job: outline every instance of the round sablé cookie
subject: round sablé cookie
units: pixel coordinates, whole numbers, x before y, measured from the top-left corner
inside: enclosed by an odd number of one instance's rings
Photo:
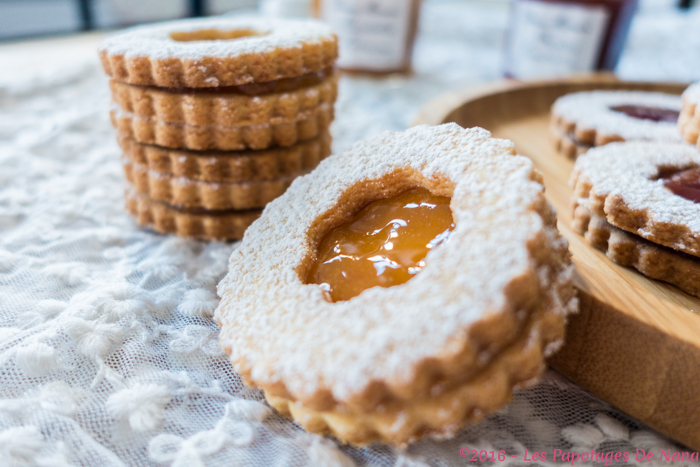
[[[301,83],[292,89],[275,92],[265,92],[261,88],[259,94],[249,94],[227,88],[210,88],[194,91],[190,89],[174,89],[131,85],[112,80],[110,82],[113,100],[121,109],[142,119],[196,126],[213,125],[227,127],[246,126],[295,121],[305,118],[308,113],[316,110],[322,105],[333,105],[337,95],[337,77],[332,71],[330,75],[309,84]]]
[[[327,131],[334,116],[333,104],[323,103],[313,109],[299,113],[294,120],[286,121],[280,118],[274,118],[266,123],[228,127],[214,124],[199,126],[142,118],[118,108],[114,108],[110,114],[112,123],[117,129],[119,137],[133,139],[141,143],[156,145],[169,148],[179,148],[203,151],[208,150],[235,151],[248,149],[259,150],[276,146],[289,147],[301,141],[312,139]]]
[[[103,67],[108,76],[118,81],[132,84],[175,88],[182,87],[191,88],[233,86],[284,79],[322,70],[332,66],[337,58],[337,38],[330,28],[322,22],[308,19],[289,19],[249,16],[232,16],[228,17],[189,19],[134,27],[107,36],[100,45],[99,52]]]
[[[700,205],[673,192],[664,186],[664,180],[672,174],[700,166],[700,153],[691,145],[639,142],[611,143],[610,145],[590,150],[576,161],[570,183],[574,187],[573,206],[581,206],[618,228],[639,236],[654,243],[700,257]]]
[[[526,157],[516,156],[511,142],[492,138],[487,131],[447,124],[435,127],[419,126],[403,132],[385,133],[326,159],[310,174],[297,179],[284,195],[268,205],[260,219],[250,227],[242,244],[231,256],[229,273],[217,288],[222,299],[215,316],[222,328],[219,340],[246,383],[262,388],[269,402],[313,432],[330,433],[348,442],[363,444],[378,440],[401,445],[423,436],[444,436],[508,402],[514,388],[534,382],[542,370],[543,360],[562,344],[566,316],[578,308],[571,281],[573,269],[566,242],[556,229],[556,216],[544,196],[541,176]],[[390,197],[420,186],[439,196],[449,196],[455,227],[449,239],[428,253],[423,269],[407,283],[387,288],[373,287],[348,300],[333,303],[323,288],[304,279],[315,260],[319,240],[371,201]]]
[[[689,294],[700,298],[700,258],[653,243],[638,236],[617,228],[608,223],[605,219],[590,212],[582,206],[576,206],[574,213],[574,218],[572,225],[575,231],[584,236],[588,243],[605,253],[612,261],[623,266],[632,267],[647,277],[669,283]]]
[[[147,195],[152,199],[173,205],[189,208],[200,208],[210,210],[241,210],[261,208],[284,192],[298,175],[292,175],[273,180],[234,182],[227,182],[219,181],[211,182],[179,177],[152,170],[131,160],[127,156],[123,156],[123,165],[127,181],[135,186],[136,190]]]
[[[256,209],[240,211],[230,210],[216,211],[178,207],[151,199],[147,194],[137,192],[133,187],[129,185],[125,194],[127,210],[135,217],[138,223],[159,233],[166,234],[174,234],[179,236],[207,240],[238,240],[243,238],[245,230],[262,214],[262,209]]]
[[[248,182],[267,180],[273,180],[299,174],[310,170],[317,166],[319,162],[330,154],[332,138],[327,131],[316,138],[298,143],[290,147],[279,147],[262,150],[232,151],[194,151],[179,149],[172,149],[139,143],[132,139],[119,138],[118,141],[125,155],[133,161],[154,171],[169,174],[175,177],[183,177],[203,181]]]
[[[655,141],[672,143],[682,141],[676,127],[681,107],[680,96],[655,92],[633,91],[610,91],[600,90],[567,94],[556,100],[551,111],[552,127],[557,129],[560,133],[568,136],[577,146],[599,146],[618,141]]]

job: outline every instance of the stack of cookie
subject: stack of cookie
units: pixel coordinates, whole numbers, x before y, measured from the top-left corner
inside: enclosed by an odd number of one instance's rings
[[[140,223],[160,232],[207,239],[239,239],[266,204],[283,193],[295,178],[312,169],[330,153],[329,127],[337,92],[337,76],[334,69],[337,52],[337,37],[322,23],[309,20],[275,20],[252,17],[232,17],[178,21],[130,29],[106,38],[100,50],[103,67],[109,76],[114,104],[111,115],[124,154],[123,159],[127,181],[127,206]]]
[[[681,109],[681,98],[676,95],[654,92],[632,91],[610,91],[601,90],[568,94],[556,100],[552,108],[551,131],[555,146],[559,152],[570,158],[575,158],[584,153],[592,147],[601,146],[612,142],[627,141],[651,141],[671,143],[681,142],[681,138],[676,127]]]
[[[689,294],[700,297],[700,187],[700,153],[691,145],[642,142],[614,143],[590,150],[576,161],[572,176],[574,215],[572,227],[593,246],[605,252],[608,257],[616,263],[634,268],[646,276],[673,284]]]
[[[670,283],[689,294],[700,297],[700,151],[688,143],[699,144],[700,120],[700,82],[688,88],[682,96],[682,110],[672,115],[670,110],[681,107],[681,98],[652,93],[624,93],[598,92],[606,95],[608,111],[599,110],[597,121],[586,120],[581,111],[573,125],[577,129],[589,126],[599,133],[606,131],[608,135],[624,130],[625,142],[619,142],[588,150],[575,163],[571,184],[574,188],[573,203],[574,209],[572,227],[593,246],[603,251],[613,262],[634,268],[648,277]],[[613,96],[634,95],[623,108],[641,122],[615,127],[616,120],[609,113],[620,112],[610,102]],[[562,121],[565,113],[574,114],[570,101],[578,99],[575,94],[559,99],[553,109],[553,122]],[[668,114],[667,122],[656,117]],[[619,98],[615,104],[621,105]],[[597,105],[602,108],[602,100]]]

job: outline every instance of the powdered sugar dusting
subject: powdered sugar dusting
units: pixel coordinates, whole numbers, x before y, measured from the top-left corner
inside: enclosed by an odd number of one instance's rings
[[[615,143],[590,150],[576,161],[573,177],[586,177],[592,186],[592,195],[602,198],[620,197],[629,211],[645,211],[648,218],[655,222],[680,224],[689,227],[692,236],[700,237],[700,205],[676,195],[663,186],[663,180],[658,179],[660,167],[669,167],[683,169],[700,165],[700,153],[690,145],[635,142]],[[639,231],[640,235],[648,238],[651,232]],[[579,200],[585,207],[589,207],[587,200]],[[681,250],[684,245],[677,245]]]
[[[239,244],[207,243],[154,234],[138,228],[123,206],[123,173],[108,113],[109,86],[99,70],[91,36],[79,35],[80,41],[90,41],[86,54],[55,39],[38,42],[33,50],[51,43],[49,64],[22,49],[41,71],[41,80],[30,79],[28,69],[2,55],[0,102],[0,285],[3,355],[0,382],[3,394],[0,447],[4,464],[63,465],[244,465],[259,464],[298,467],[311,464],[308,442],[301,444],[300,436],[317,439],[317,435],[306,435],[298,424],[273,415],[262,423],[252,422],[255,437],[251,446],[238,445],[241,417],[227,407],[233,400],[263,398],[259,391],[247,388],[218,349],[219,325],[191,310],[200,309],[186,291],[204,287],[210,292],[226,271],[230,253]],[[344,76],[333,137],[337,149],[386,129],[403,129],[425,101],[444,89],[497,76],[499,43],[507,26],[506,7],[485,2],[423,2],[420,34],[414,58],[417,72],[409,77],[378,80]],[[337,449],[351,456],[359,465],[409,467],[456,464],[456,453],[465,446],[520,455],[505,465],[521,465],[524,451],[549,451],[561,447],[562,428],[592,426],[597,414],[606,413],[630,428],[629,442],[605,435],[599,449],[609,451],[684,449],[598,399],[550,369],[537,387],[517,392],[508,408],[462,431],[452,440],[419,442],[406,451],[375,445],[360,450],[337,442]],[[694,31],[700,18],[669,8],[662,22],[654,9],[640,9],[620,69],[627,78],[680,79],[699,75],[700,63],[688,59],[698,53],[679,31]],[[128,281],[172,313],[166,320],[146,313],[129,313],[110,326],[124,330],[124,344],[115,345],[104,364],[77,351],[76,342],[62,330],[63,323],[82,310],[70,298],[95,293],[120,280]],[[117,439],[114,431],[120,424],[106,412],[106,399],[121,390],[116,379],[122,377],[131,389],[135,383],[169,385],[174,398],[166,407],[161,429]],[[55,348],[59,368],[39,377],[25,377],[11,353],[36,339]],[[80,261],[88,267],[87,282],[74,287],[42,274],[49,264]],[[83,73],[82,56],[94,58],[94,71]],[[102,327],[88,331],[95,341],[103,339]],[[109,381],[90,387],[97,374],[109,376]],[[96,313],[85,319],[103,322],[109,317]],[[582,444],[602,437],[586,432]],[[201,310],[209,309],[209,298],[202,296]],[[630,465],[650,465],[630,458]],[[477,61],[461,60],[466,52]],[[114,337],[113,327],[103,340]]]
[[[234,16],[217,18],[191,19],[134,27],[109,36],[101,43],[100,50],[112,55],[123,54],[128,58],[143,56],[158,59],[174,58],[195,60],[210,57],[230,58],[249,54],[266,52],[277,48],[288,49],[300,48],[302,44],[324,40],[334,40],[333,32],[326,24],[313,20],[297,20],[250,16]],[[189,32],[209,29],[227,31],[239,29],[250,29],[261,35],[252,36],[229,40],[209,40],[185,42],[179,42],[172,39],[170,34],[178,32]]]
[[[544,223],[531,206],[542,198],[543,186],[531,180],[532,164],[527,158],[515,156],[512,142],[490,138],[490,133],[482,129],[465,130],[453,123],[436,127],[418,126],[401,133],[385,133],[369,141],[357,143],[344,153],[324,160],[313,173],[296,180],[285,194],[268,205],[261,219],[250,227],[240,248],[232,254],[228,276],[219,284],[219,294],[224,298],[215,315],[222,325],[221,343],[230,350],[234,365],[245,360],[253,380],[261,382],[283,381],[291,393],[303,398],[323,387],[330,388],[338,401],[362,390],[372,379],[413,380],[416,363],[444,351],[448,341],[464,334],[471,324],[490,313],[510,312],[510,305],[504,294],[504,286],[517,277],[533,273],[534,264],[525,243],[544,230]],[[455,184],[451,204],[456,227],[449,241],[427,254],[426,267],[407,284],[388,288],[371,288],[349,301],[329,303],[318,284],[303,284],[297,269],[313,247],[308,232],[322,216],[336,211],[338,203],[352,185],[404,170],[417,172],[413,180]]]
[[[613,111],[611,107],[623,105],[636,105],[681,111],[681,100],[679,96],[669,94],[637,91],[592,91],[569,94],[557,99],[553,107],[553,113],[565,119],[610,135],[618,135],[627,140],[642,140],[682,142],[676,123],[668,122],[658,122],[631,117],[621,112]]]

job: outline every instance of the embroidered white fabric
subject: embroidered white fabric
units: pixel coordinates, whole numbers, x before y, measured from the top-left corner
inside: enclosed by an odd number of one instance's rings
[[[518,393],[510,405],[448,441],[420,441],[403,452],[380,444],[362,449],[338,445],[334,440],[305,433],[299,426],[280,417],[261,401],[260,392],[245,388],[218,346],[218,328],[210,317],[217,303],[214,287],[226,272],[228,257],[237,244],[207,243],[158,235],[139,229],[123,209],[123,176],[117,144],[108,117],[108,84],[97,67],[96,55],[86,61],[66,52],[65,61],[53,60],[55,71],[43,70],[34,81],[20,80],[7,61],[0,70],[0,465],[55,466],[201,466],[236,465],[407,466],[475,464],[460,456],[460,448],[507,452],[507,461],[480,463],[484,465],[537,465],[523,460],[523,452],[563,450],[611,452],[680,447],[592,396],[550,370],[537,387]],[[502,35],[506,26],[507,9],[491,2],[474,3],[426,1],[416,53],[416,73],[413,77],[380,79],[343,78],[334,128],[335,150],[342,150],[354,141],[388,129],[404,129],[424,102],[447,88],[498,77]],[[653,11],[639,16],[620,70],[625,77],[684,80],[700,76],[700,62],[689,60],[697,50],[697,37],[700,15]],[[560,465],[549,458],[542,465]]]

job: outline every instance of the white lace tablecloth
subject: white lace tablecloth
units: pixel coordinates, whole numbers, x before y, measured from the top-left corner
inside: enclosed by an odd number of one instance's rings
[[[49,41],[43,47],[0,46],[0,423],[0,465],[57,466],[108,466],[137,465],[210,466],[237,465],[406,466],[479,464],[460,456],[460,448],[507,452],[507,461],[485,461],[481,465],[561,465],[551,459],[554,449],[582,452],[632,452],[628,465],[636,465],[634,449],[682,448],[621,413],[550,370],[537,387],[518,393],[510,405],[451,440],[418,442],[403,452],[380,444],[362,449],[338,445],[334,440],[310,434],[269,410],[256,390],[245,388],[218,346],[218,329],[211,317],[217,302],[215,286],[226,270],[228,257],[237,244],[201,242],[154,234],[139,228],[123,209],[123,178],[119,151],[108,117],[109,99],[107,83],[98,68],[91,41]],[[343,78],[333,131],[335,151],[385,130],[406,128],[426,101],[445,90],[499,77],[502,41],[508,12],[500,2],[426,2],[415,57],[416,74],[408,78]],[[626,78],[691,80],[700,78],[700,12],[684,15],[668,9],[645,9],[637,19],[619,71]],[[549,452],[548,461],[524,462],[524,450]]]

